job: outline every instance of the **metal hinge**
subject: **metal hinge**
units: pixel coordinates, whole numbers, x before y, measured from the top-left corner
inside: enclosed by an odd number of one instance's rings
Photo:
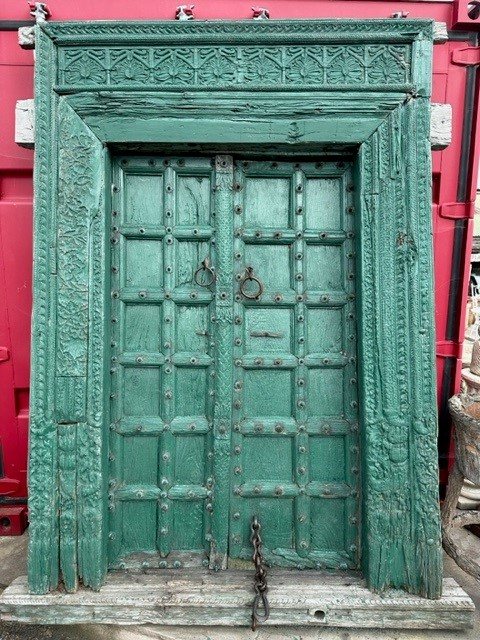
[[[473,218],[475,207],[475,202],[451,202],[439,205],[438,210],[439,215],[444,218],[453,219],[464,219]]]
[[[464,66],[480,65],[480,47],[464,47],[466,48],[457,49],[453,50],[451,59],[453,64]]]
[[[0,346],[0,363],[3,362],[8,361],[10,357],[9,349],[8,348],[4,346]]]

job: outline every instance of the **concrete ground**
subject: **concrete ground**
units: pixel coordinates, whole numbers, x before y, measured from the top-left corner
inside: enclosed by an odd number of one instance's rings
[[[480,640],[480,582],[471,577],[460,569],[449,557],[445,556],[445,575],[452,577],[460,584],[476,604],[475,628],[471,630],[458,632],[432,631],[405,632],[401,631],[375,631],[335,630],[316,628],[309,629],[283,628],[260,628],[256,633],[243,629],[211,628],[192,628],[161,627],[149,625],[122,627],[118,626],[95,625],[43,626],[0,622],[0,640],[239,640]],[[20,537],[0,537],[0,592],[15,578],[26,573],[26,560],[27,534]]]

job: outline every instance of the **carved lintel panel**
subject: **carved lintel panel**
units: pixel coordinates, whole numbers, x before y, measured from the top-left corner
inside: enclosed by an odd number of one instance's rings
[[[106,87],[132,87],[159,86],[168,89],[179,89],[187,87],[192,90],[209,88],[224,89],[259,87],[263,89],[283,87],[379,87],[391,84],[403,86],[409,83],[411,75],[410,46],[403,44],[361,44],[349,45],[341,44],[298,46],[264,46],[260,45],[250,46],[190,46],[186,45],[179,47],[100,47],[93,49],[81,47],[66,48],[62,50],[59,83],[65,89],[77,86]]]

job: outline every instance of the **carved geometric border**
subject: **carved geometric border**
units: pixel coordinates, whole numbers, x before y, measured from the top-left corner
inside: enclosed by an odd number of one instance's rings
[[[105,576],[106,468],[104,385],[106,366],[103,345],[105,326],[105,200],[109,144],[194,142],[213,145],[250,141],[292,151],[357,144],[357,201],[359,371],[363,468],[363,570],[370,588],[377,590],[392,586],[436,598],[441,591],[441,562],[437,488],[430,196],[429,107],[432,37],[430,21],[386,21],[329,21],[249,23],[53,23],[43,25],[37,34],[36,100],[37,104],[34,310],[30,474],[30,516],[29,582],[32,592],[43,593],[57,586],[60,576],[68,590],[75,590],[78,579],[98,590]],[[172,60],[182,56],[189,61],[189,91],[178,78],[171,82],[156,76],[155,56]],[[366,63],[383,42],[389,57],[380,82]],[[81,73],[83,59],[99,61],[90,76]],[[258,62],[276,72],[258,83]],[[232,59],[249,62],[228,73]],[[245,124],[244,113],[256,114]],[[313,60],[317,76],[308,69]]]

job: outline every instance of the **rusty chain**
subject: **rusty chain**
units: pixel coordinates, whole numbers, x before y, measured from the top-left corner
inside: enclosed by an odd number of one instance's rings
[[[252,521],[251,529],[252,533],[251,540],[254,549],[252,557],[255,567],[254,585],[255,597],[253,602],[252,615],[252,630],[255,631],[258,623],[263,623],[268,619],[270,611],[267,595],[268,588],[267,581],[267,573],[262,554],[262,542],[260,534],[261,526],[256,515]],[[259,611],[260,607],[263,607],[263,615]]]

